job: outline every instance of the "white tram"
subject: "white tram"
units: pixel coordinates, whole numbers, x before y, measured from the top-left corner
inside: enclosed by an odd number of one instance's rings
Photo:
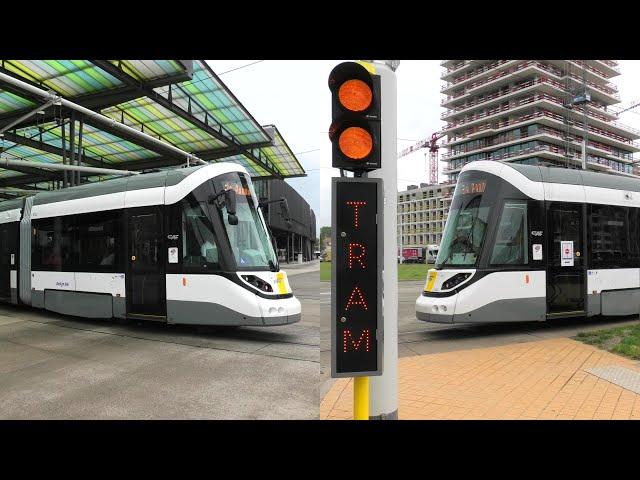
[[[464,167],[459,177],[435,266],[429,271],[424,290],[416,302],[416,315],[419,320],[442,323],[537,321],[560,317],[606,315],[630,315],[640,313],[640,179],[573,169],[555,168],[490,161],[476,161]]]
[[[82,317],[97,318],[137,318],[172,323],[217,325],[279,325],[300,321],[301,304],[293,295],[286,274],[279,269],[277,258],[249,176],[243,167],[228,162],[140,175],[36,194],[25,198],[0,203],[0,300]]]

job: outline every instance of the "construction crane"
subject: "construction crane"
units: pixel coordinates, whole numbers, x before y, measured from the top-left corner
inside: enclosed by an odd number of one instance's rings
[[[640,100],[635,100],[629,104],[625,107],[622,107],[622,109],[613,111],[614,114],[619,115],[625,112],[633,109],[639,106],[640,106]]]
[[[436,144],[439,139],[446,135],[446,133],[438,132],[432,134],[431,137],[419,141],[413,145],[403,150],[398,154],[398,158],[401,158],[409,154],[424,148],[429,148],[429,181],[432,185],[438,183],[438,150],[440,146]]]

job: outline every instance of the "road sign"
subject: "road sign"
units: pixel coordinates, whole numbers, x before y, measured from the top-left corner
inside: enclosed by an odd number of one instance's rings
[[[331,305],[332,309],[332,377],[347,377],[381,375],[383,346],[382,287],[383,246],[382,225],[382,199],[383,179],[359,178],[332,178],[332,279]]]

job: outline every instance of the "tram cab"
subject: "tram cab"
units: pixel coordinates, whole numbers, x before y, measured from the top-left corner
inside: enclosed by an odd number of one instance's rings
[[[640,180],[623,176],[577,170],[489,161],[476,161],[465,166],[460,173],[434,268],[429,271],[423,291],[416,301],[416,315],[419,320],[441,323],[472,323],[526,321],[540,321],[559,317],[638,314],[640,310]]]

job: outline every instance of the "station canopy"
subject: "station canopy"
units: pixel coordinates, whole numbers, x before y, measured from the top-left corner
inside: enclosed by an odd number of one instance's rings
[[[242,164],[253,177],[280,178],[305,176],[304,170],[276,127],[260,125],[203,60],[159,60],[145,61],[105,60],[0,60],[0,72],[41,88],[165,142],[208,162],[230,161]],[[63,154],[69,164],[71,146],[82,165],[115,169],[149,171],[185,165],[185,157],[117,129],[61,105],[45,105],[44,99],[0,80],[0,130],[10,126],[0,137],[0,185],[2,197],[11,187],[50,189],[64,176],[62,172],[22,166],[10,166],[1,161],[6,158],[44,163],[63,163]],[[91,173],[82,173],[83,183],[107,179],[109,175]],[[23,121],[15,122],[31,112],[36,112]]]

